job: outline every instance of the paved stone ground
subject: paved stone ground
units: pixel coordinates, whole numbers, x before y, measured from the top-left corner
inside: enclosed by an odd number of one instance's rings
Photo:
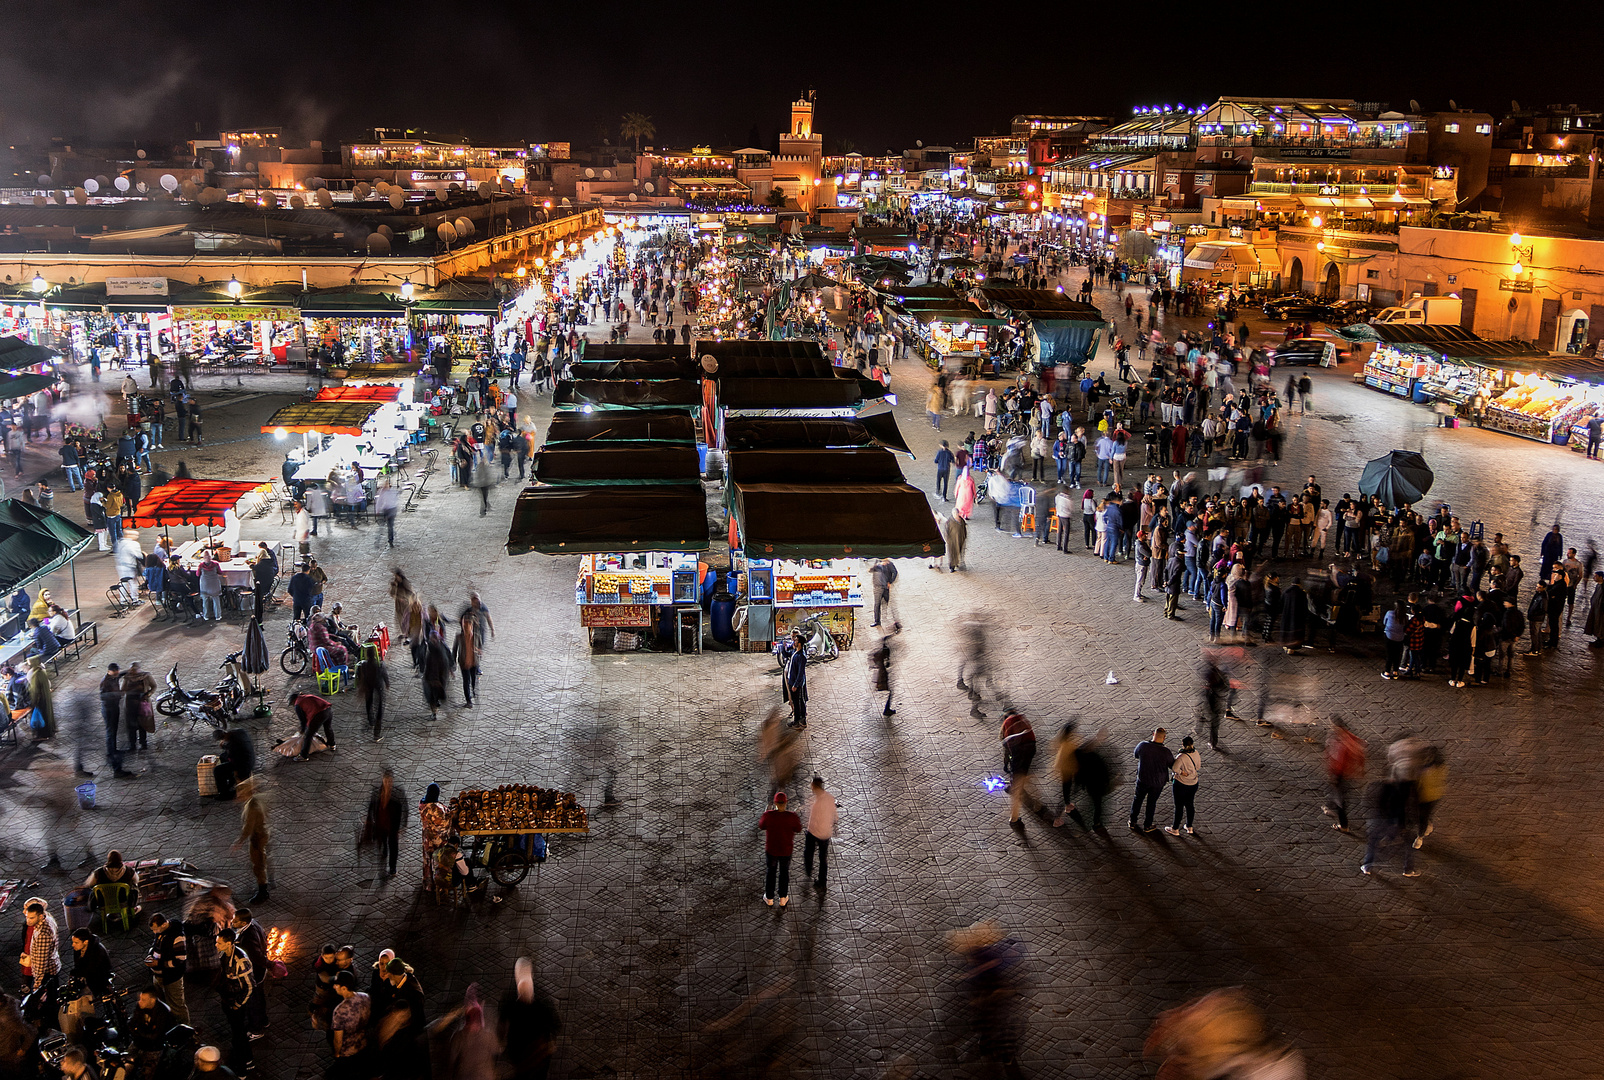
[[[290,980],[270,987],[274,1032],[256,1047],[263,1077],[319,1076],[327,1059],[303,1020],[310,964],[320,943],[355,943],[365,963],[388,945],[417,967],[435,1014],[452,1007],[472,981],[496,993],[519,953],[532,955],[567,1024],[554,1076],[881,1076],[897,1061],[916,1077],[986,1077],[965,1027],[942,934],[980,918],[996,917],[1023,948],[1027,1076],[1139,1077],[1143,1036],[1156,1013],[1216,986],[1244,984],[1321,1077],[1569,1077],[1591,1073],[1604,1026],[1588,1005],[1599,989],[1600,797],[1592,783],[1600,723],[1598,659],[1572,631],[1555,657],[1521,663],[1508,685],[1453,691],[1440,682],[1385,683],[1372,660],[1324,653],[1294,661],[1254,650],[1275,671],[1276,728],[1230,725],[1221,754],[1205,753],[1197,838],[1125,833],[1131,745],[1156,723],[1191,730],[1201,615],[1166,624],[1157,606],[1130,603],[1130,571],[975,528],[967,575],[935,574],[910,561],[898,582],[897,717],[885,721],[868,689],[865,645],[812,673],[812,722],[792,795],[818,770],[842,802],[828,894],[797,886],[788,910],[762,906],[759,816],[768,782],[754,750],[759,718],[778,698],[766,657],[591,654],[570,603],[575,560],[501,553],[516,485],[501,485],[486,519],[438,473],[436,491],[402,519],[393,555],[367,529],[339,528],[315,542],[337,598],[363,623],[388,617],[388,568],[399,565],[448,612],[478,587],[497,619],[479,704],[431,722],[402,660],[382,745],[360,738],[360,704],[346,696],[336,706],[341,751],[304,764],[269,758],[276,890],[259,917],[294,933]],[[1294,421],[1280,476],[1297,483],[1311,471],[1335,494],[1355,482],[1361,462],[1394,447],[1423,448],[1438,471],[1438,494],[1532,550],[1558,504],[1569,536],[1600,535],[1600,473],[1575,455],[1491,432],[1432,429],[1430,411],[1352,385],[1342,370],[1315,372],[1317,413]],[[229,852],[238,810],[195,796],[193,761],[209,748],[201,737],[175,727],[157,732],[133,782],[102,781],[93,813],[71,804],[70,740],[0,753],[1,874],[34,878],[46,848],[119,847],[131,857],[185,857],[218,877],[249,885],[243,857]],[[455,911],[420,898],[416,825],[407,829],[404,871],[388,883],[355,858],[351,840],[368,787],[388,764],[415,799],[432,779],[446,789],[527,781],[577,792],[594,814],[589,837],[557,839],[551,860],[502,903]],[[997,619],[1003,684],[1045,737],[1068,716],[1106,731],[1122,777],[1105,836],[1028,820],[1022,836],[1006,827],[1006,796],[982,785],[1000,767],[994,720],[973,721],[954,685],[953,619],[977,609]],[[1412,728],[1446,746],[1454,776],[1416,878],[1358,875],[1362,840],[1333,832],[1320,812],[1319,724],[1339,712],[1369,741],[1376,761],[1389,737]],[[142,615],[106,626],[100,648],[63,674],[63,694],[85,691],[106,661],[138,659],[198,684],[243,639],[242,626],[163,626]],[[197,475],[269,476],[277,451],[255,428],[297,385],[248,382],[208,414],[210,448],[182,452]],[[899,417],[920,458],[905,470],[926,486],[936,437],[921,415],[926,373],[898,363]],[[275,718],[249,722],[262,749],[291,726],[282,698],[294,686],[274,671]],[[83,558],[79,586],[92,610],[110,574],[104,555]],[[111,941],[120,968],[133,973],[145,943]],[[276,517],[247,523],[245,537],[287,538]],[[70,879],[49,875],[28,891],[57,897]],[[276,653],[287,615],[279,609],[266,630]],[[215,1004],[199,1020],[219,1034]]]

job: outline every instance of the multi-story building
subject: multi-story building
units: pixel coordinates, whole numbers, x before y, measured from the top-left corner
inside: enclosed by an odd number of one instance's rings
[[[817,203],[817,188],[822,185],[822,136],[813,128],[814,92],[810,90],[791,104],[791,124],[778,138],[778,151],[772,158],[772,186],[803,210],[811,213]]]

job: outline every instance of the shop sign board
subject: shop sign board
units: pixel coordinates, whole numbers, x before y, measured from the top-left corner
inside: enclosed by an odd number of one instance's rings
[[[581,627],[631,627],[651,625],[652,605],[640,604],[596,605],[580,605]]]
[[[1509,291],[1515,293],[1531,293],[1533,289],[1533,281],[1529,279],[1500,279],[1499,285],[1500,291]]]
[[[108,277],[105,283],[108,296],[116,295],[131,296],[166,296],[169,292],[168,279],[164,277]]]
[[[182,321],[264,321],[287,322],[299,320],[301,314],[296,307],[284,307],[241,305],[216,305],[212,306],[183,306],[176,309],[175,316]]]

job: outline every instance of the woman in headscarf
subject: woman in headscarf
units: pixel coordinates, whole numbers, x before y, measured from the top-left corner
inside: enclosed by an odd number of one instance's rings
[[[437,852],[444,843],[449,832],[449,811],[440,801],[440,789],[438,783],[430,783],[417,810],[421,829],[425,888],[433,889]]]
[[[1251,587],[1246,577],[1246,569],[1243,564],[1237,563],[1231,567],[1227,583],[1227,592],[1225,614],[1225,625],[1228,630],[1241,631],[1243,618],[1251,606]]]
[[[28,657],[28,688],[33,709],[41,713],[43,718],[43,726],[35,729],[35,737],[39,739],[50,738],[56,734],[56,725],[53,709],[52,687],[43,667],[43,663],[38,656]]]

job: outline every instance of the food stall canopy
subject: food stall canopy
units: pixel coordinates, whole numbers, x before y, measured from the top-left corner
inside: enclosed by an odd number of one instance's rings
[[[666,380],[699,378],[702,373],[696,362],[688,356],[677,358],[645,359],[587,360],[570,364],[568,370],[569,378],[577,381],[598,380]]]
[[[58,380],[52,375],[30,374],[19,375],[0,374],[0,400],[8,400],[23,397],[55,386]]]
[[[700,552],[709,548],[706,492],[699,483],[682,485],[534,486],[524,489],[516,502],[506,548],[510,556],[535,552],[553,555],[654,551]]]
[[[940,322],[955,325],[966,323],[973,325],[1005,325],[1009,321],[1005,318],[987,313],[978,308],[953,306],[951,307],[925,307],[915,308],[909,311],[910,316],[926,324]]]
[[[819,449],[876,445],[914,457],[897,425],[894,413],[887,411],[853,418],[777,417],[729,417],[724,422],[725,443],[730,450],[781,449]]]
[[[1259,261],[1252,246],[1247,244],[1215,243],[1205,243],[1196,246],[1185,254],[1184,265],[1192,268],[1211,269],[1223,259],[1229,258],[1237,267],[1250,270],[1258,267]]]
[[[152,489],[138,504],[135,511],[135,526],[141,528],[154,528],[175,525],[193,525],[222,526],[226,512],[233,510],[239,500],[261,485],[262,481],[216,480],[186,478],[176,479]]]
[[[301,316],[308,318],[403,318],[407,316],[408,306],[393,295],[378,293],[332,290],[331,291],[302,293],[297,302]]]
[[[63,516],[14,499],[0,500],[0,594],[7,595],[64,566],[92,542],[93,534]]]
[[[907,484],[807,485],[733,484],[738,529],[748,556],[756,558],[821,559],[848,557],[934,557],[945,553],[944,544],[925,493]]]
[[[898,484],[904,479],[894,455],[879,447],[858,447],[846,449],[797,450],[793,449],[732,450],[729,454],[728,475],[732,484],[783,484],[787,485],[832,484]]]
[[[1604,360],[1571,354],[1547,353],[1529,349],[1514,342],[1479,342],[1475,343],[1456,343],[1439,351],[1453,359],[1473,366],[1523,374],[1535,373],[1551,379],[1604,385]],[[1501,354],[1491,347],[1513,346],[1509,351]]]
[[[866,395],[856,382],[839,379],[755,379],[723,379],[719,380],[718,403],[727,409],[853,409],[862,404]],[[877,396],[884,396],[885,388],[881,386]]]
[[[280,426],[290,432],[311,432],[358,435],[362,434],[365,425],[385,403],[368,401],[315,401],[285,406],[273,414],[260,428],[263,433],[275,432]]]
[[[639,360],[657,360],[687,358],[692,355],[692,346],[688,344],[627,343],[596,343],[585,346],[583,363],[602,361]]]
[[[823,360],[828,363],[820,344],[815,341],[792,340],[778,341],[737,339],[725,341],[702,341],[694,344],[694,353],[698,358],[711,355],[720,362],[721,368],[725,359],[737,357],[761,357]]]
[[[1099,327],[1106,325],[1106,321],[1097,307],[1073,299],[1054,290],[1023,289],[1005,286],[984,286],[974,294],[974,299],[995,312],[1001,309],[1008,313],[1052,320],[1093,324]]]
[[[420,299],[411,305],[411,310],[419,314],[483,314],[495,316],[500,315],[501,303],[493,298],[465,298],[441,299]]]
[[[785,283],[796,289],[819,289],[838,286],[840,282],[834,279],[818,273],[810,272]]]
[[[753,354],[726,354],[720,357],[703,350],[701,355],[704,359],[703,370],[707,370],[706,358],[711,356],[717,367],[714,375],[721,379],[825,379],[835,377],[838,369],[824,356],[780,356]]]
[[[347,381],[366,380],[402,380],[416,377],[422,372],[422,363],[410,362],[384,363],[378,362],[357,362],[347,365],[345,377]]]
[[[326,387],[317,392],[314,401],[318,402],[330,401],[343,402],[396,402],[402,393],[399,387],[386,385],[351,385],[349,386]]]
[[[614,379],[610,380],[565,380],[558,383],[553,400],[554,407],[569,408],[584,405],[605,408],[633,409],[647,407],[681,407],[689,409],[701,403],[701,381],[686,379]]]
[[[1482,340],[1472,332],[1454,324],[1357,323],[1341,328],[1338,332],[1349,339],[1356,341],[1380,341],[1388,344],[1405,345],[1419,344],[1429,346],[1434,343],[1448,341],[1472,342]]]
[[[61,354],[56,349],[35,345],[15,336],[0,337],[0,371],[14,371],[32,367],[59,358]]]
[[[544,440],[546,446],[583,443],[596,445],[611,442],[650,443],[694,443],[696,439],[696,426],[687,412],[676,410],[643,410],[608,414],[586,414],[574,411],[558,412],[553,415]]]
[[[573,485],[693,484],[699,481],[699,457],[691,445],[668,444],[644,450],[603,443],[589,446],[567,444],[544,448],[533,456],[532,479],[540,484]]]

